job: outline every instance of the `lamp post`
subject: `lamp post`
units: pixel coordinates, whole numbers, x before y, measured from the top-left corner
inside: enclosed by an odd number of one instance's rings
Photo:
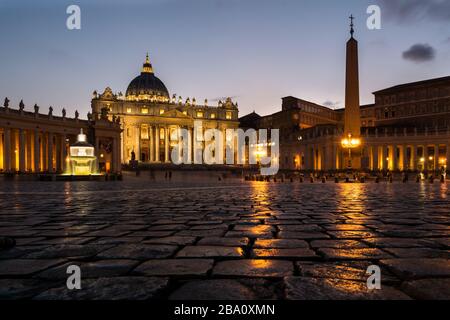
[[[358,138],[353,138],[351,134],[348,134],[347,138],[342,139],[341,144],[343,148],[347,148],[349,153],[349,164],[348,168],[351,169],[352,167],[352,149],[358,148],[361,144],[361,140]]]

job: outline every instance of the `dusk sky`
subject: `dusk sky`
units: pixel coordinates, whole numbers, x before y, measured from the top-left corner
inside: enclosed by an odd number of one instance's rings
[[[361,104],[373,103],[372,91],[407,82],[450,75],[450,0],[350,0],[346,1],[324,0],[124,0],[48,1],[0,0],[0,95],[1,103],[6,95],[15,109],[22,97],[28,111],[36,102],[45,113],[51,104],[58,116],[64,106],[71,117],[77,108],[84,119],[90,108],[91,93],[95,90],[101,92],[109,85],[114,92],[125,91],[130,81],[138,74],[148,51],[157,77],[164,82],[170,93],[203,101],[206,97],[215,106],[220,98],[230,96],[240,104],[240,117],[254,110],[262,115],[280,111],[282,97],[291,95],[321,104],[344,108],[345,44],[349,37],[349,14],[356,16],[355,36],[359,41],[360,59]],[[81,30],[70,31],[66,27],[66,9],[71,3],[81,6]],[[370,30],[366,27],[367,7],[372,4],[381,5],[382,30]]]

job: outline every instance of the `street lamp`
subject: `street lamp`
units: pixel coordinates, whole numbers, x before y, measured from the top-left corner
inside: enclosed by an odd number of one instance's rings
[[[347,138],[342,139],[341,144],[343,148],[348,148],[349,156],[349,168],[353,167],[352,166],[352,159],[351,161],[352,154],[351,150],[357,148],[361,145],[361,140],[358,138],[354,138],[353,139],[352,134],[348,134]]]

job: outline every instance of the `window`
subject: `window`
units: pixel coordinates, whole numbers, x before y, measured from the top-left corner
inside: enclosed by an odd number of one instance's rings
[[[203,118],[203,112],[201,111],[197,111],[196,117],[197,116],[199,118]]]
[[[215,119],[216,117],[215,113],[212,113],[210,116],[211,119]]]
[[[126,111],[127,113],[131,113],[132,112],[132,108],[131,107],[127,107]]]
[[[231,120],[232,118],[232,112],[231,111],[227,111],[226,114],[226,118],[227,120]]]
[[[144,114],[148,114],[148,109],[149,108],[145,107],[141,109],[141,113]]]
[[[187,110],[184,110],[182,113],[185,115],[187,115]]]
[[[164,109],[160,109],[159,112],[160,115],[164,114],[165,110]]]

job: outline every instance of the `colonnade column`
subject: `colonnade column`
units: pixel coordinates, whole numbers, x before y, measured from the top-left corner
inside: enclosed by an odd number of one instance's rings
[[[4,156],[4,152],[3,137],[4,133],[2,131],[0,134],[0,169],[4,170],[4,159],[3,161]]]
[[[53,139],[54,137],[53,133],[48,133],[48,171],[49,173],[53,173],[54,172],[53,161],[53,155],[54,143]]]
[[[19,155],[19,172],[23,173],[26,171],[25,164],[25,130],[21,129],[19,129],[19,151],[18,149]]]
[[[188,127],[187,126],[188,136],[188,150],[182,152],[186,152],[188,153],[187,157],[189,165],[190,164],[192,164],[193,160],[192,153],[193,155],[193,144],[192,135],[193,137],[192,129]]]
[[[40,130],[36,129],[34,131],[34,170],[35,172],[39,172],[41,171],[40,162],[40,146],[39,135],[39,131]]]
[[[170,131],[168,127],[167,126],[164,128],[165,152],[165,162],[168,163],[169,161],[169,137]]]
[[[3,167],[6,172],[12,171],[11,170],[11,129],[9,128],[5,128],[4,131],[4,147],[3,145],[4,151],[4,155],[3,159],[4,163]]]

